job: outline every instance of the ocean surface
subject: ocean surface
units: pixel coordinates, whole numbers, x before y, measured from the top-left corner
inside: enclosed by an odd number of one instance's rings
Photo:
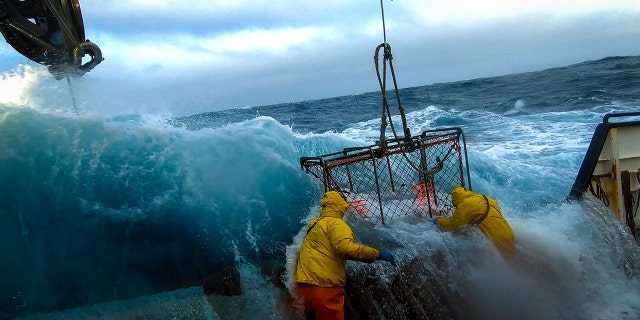
[[[291,270],[292,261],[286,258],[307,220],[316,215],[323,189],[319,181],[300,170],[299,157],[334,153],[346,147],[371,145],[379,138],[381,99],[379,92],[276,105],[242,108],[178,117],[150,113],[103,116],[75,109],[71,102],[57,96],[47,97],[23,88],[43,77],[40,71],[25,67],[0,77],[0,85],[22,95],[0,100],[0,311],[0,320],[151,294],[231,268],[239,271],[242,293],[234,302],[243,307],[226,313],[229,318],[262,319],[287,319],[287,312],[281,302],[287,276],[277,284],[264,270]],[[515,232],[518,251],[526,265],[506,271],[495,262],[478,263],[478,250],[491,250],[491,245],[473,230],[450,234],[439,231],[428,221],[399,221],[373,227],[358,223],[356,215],[347,216],[359,241],[392,251],[401,264],[413,256],[439,251],[464,275],[450,281],[449,286],[469,301],[469,319],[640,319],[640,250],[622,225],[608,215],[606,209],[596,201],[570,202],[566,200],[596,126],[606,113],[640,111],[640,56],[607,58],[543,71],[407,88],[399,91],[412,134],[440,127],[462,127],[466,136],[473,190],[495,197]],[[375,266],[390,274],[393,267],[378,262]],[[350,263],[348,268],[359,268],[362,264]]]

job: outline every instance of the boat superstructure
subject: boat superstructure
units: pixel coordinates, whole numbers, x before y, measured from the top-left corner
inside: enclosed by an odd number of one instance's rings
[[[633,112],[629,113],[611,113],[604,116],[602,122],[597,125],[584,159],[571,190],[570,198],[581,198],[585,192],[589,191],[604,203],[618,219],[627,226],[634,237],[638,237],[640,221],[640,216],[638,216],[640,197],[640,112]]]

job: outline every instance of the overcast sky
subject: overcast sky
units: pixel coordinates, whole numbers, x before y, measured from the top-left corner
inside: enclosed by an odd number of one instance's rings
[[[373,62],[374,49],[384,40],[379,0],[290,0],[286,1],[228,0],[128,0],[80,0],[87,37],[102,49],[105,60],[92,71],[74,82],[81,99],[137,99],[178,114],[186,114],[247,106],[255,106],[356,94],[379,90]],[[640,0],[559,0],[478,1],[384,0],[387,41],[393,48],[395,70],[400,87],[408,87],[546,69],[612,56],[640,55]],[[0,46],[0,72],[10,72],[27,61],[6,43]]]

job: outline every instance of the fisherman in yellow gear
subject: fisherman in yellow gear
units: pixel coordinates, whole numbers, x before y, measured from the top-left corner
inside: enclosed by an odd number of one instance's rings
[[[353,232],[346,222],[342,219],[349,206],[338,191],[330,191],[325,193],[321,201],[321,208],[318,217],[310,222],[306,228],[307,232],[300,251],[296,271],[295,280],[297,284],[297,296],[304,301],[304,314],[309,319],[315,315],[315,319],[344,319],[344,287],[346,280],[346,272],[345,268],[346,260],[354,260],[369,263],[379,260],[395,263],[393,255],[388,251],[359,244],[355,242]]]
[[[512,265],[515,254],[515,245],[514,234],[510,226],[503,216],[500,208],[497,202],[493,198],[467,190],[461,187],[456,187],[450,192],[452,203],[456,208],[450,218],[437,217],[432,219],[432,222],[444,230],[449,231],[457,231],[467,225],[477,225],[480,229],[495,245],[508,263]]]

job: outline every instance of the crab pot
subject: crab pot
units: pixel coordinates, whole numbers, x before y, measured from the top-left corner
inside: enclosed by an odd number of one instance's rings
[[[340,152],[313,157],[300,157],[301,168],[322,182],[326,191],[333,190],[340,192],[347,200],[356,216],[374,223],[384,223],[389,220],[411,215],[421,217],[431,217],[437,215],[448,215],[454,210],[448,193],[456,186],[471,187],[465,139],[462,130],[456,127],[425,131],[418,137],[386,140],[384,149],[379,144],[363,147],[347,148]]]

